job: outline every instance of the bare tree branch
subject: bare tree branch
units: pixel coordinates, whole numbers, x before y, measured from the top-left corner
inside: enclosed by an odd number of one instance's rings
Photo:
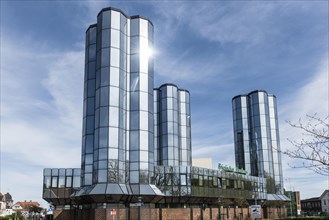
[[[301,118],[297,124],[287,121],[288,124],[293,128],[301,130],[301,133],[305,137],[298,141],[289,139],[287,140],[292,144],[293,148],[287,150],[282,153],[292,158],[297,159],[304,160],[300,165],[290,165],[291,167],[296,168],[306,168],[311,170],[318,174],[323,175],[329,175],[329,115],[323,119],[317,117],[315,113],[314,115],[306,115],[307,121],[308,122],[304,123]]]

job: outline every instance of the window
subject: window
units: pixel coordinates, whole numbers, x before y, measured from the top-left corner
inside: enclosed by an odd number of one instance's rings
[[[180,185],[186,185],[186,174],[180,174]]]
[[[199,179],[198,177],[199,181],[199,186],[203,186],[203,175],[199,175]]]

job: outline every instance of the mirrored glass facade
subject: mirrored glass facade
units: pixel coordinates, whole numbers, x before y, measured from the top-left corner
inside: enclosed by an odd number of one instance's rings
[[[154,128],[155,134],[154,141],[156,148],[155,160],[157,165],[172,166],[191,166],[191,130],[190,95],[188,91],[180,89],[175,84],[165,84],[154,90]]]
[[[267,189],[269,193],[283,193],[283,188],[282,171],[280,149],[278,125],[277,119],[276,100],[275,96],[266,94],[268,92],[261,90],[251,92],[247,95],[241,95],[237,96],[232,99],[233,111],[234,137],[235,146],[236,166],[245,170],[252,175],[256,176],[265,177],[267,180]]]
[[[81,171],[81,186],[86,187],[97,184],[112,184],[138,185],[129,189],[134,193],[139,194],[141,190],[140,185],[149,184],[154,167],[153,101],[153,85],[154,80],[153,59],[151,52],[153,45],[153,24],[146,18],[139,16],[128,16],[116,8],[105,8],[97,15],[97,24],[91,25],[86,32],[84,103],[83,120]]]

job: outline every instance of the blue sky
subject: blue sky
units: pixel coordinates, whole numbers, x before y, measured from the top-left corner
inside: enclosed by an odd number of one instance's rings
[[[282,150],[290,148],[291,144],[286,139],[301,139],[301,134],[287,125],[286,120],[295,121],[307,114],[317,113],[321,118],[329,114],[328,45],[328,17],[329,5],[328,1],[116,1],[36,1],[1,1],[1,179],[0,192],[11,192],[15,201],[34,200],[46,204],[42,199],[42,171],[44,167],[80,167],[84,50],[85,29],[96,21],[96,17],[101,8],[111,6],[119,8],[128,15],[142,15],[149,18],[155,26],[155,87],[168,82],[177,84],[181,88],[189,90],[191,95],[192,125],[192,141],[193,157],[212,157],[214,165],[218,162],[234,166],[233,128],[231,106],[232,97],[258,89],[263,89],[277,96]],[[316,175],[306,169],[292,169],[287,165],[299,162],[283,156],[283,169],[286,189],[301,191],[301,198],[320,196],[323,191],[329,188],[329,177]]]

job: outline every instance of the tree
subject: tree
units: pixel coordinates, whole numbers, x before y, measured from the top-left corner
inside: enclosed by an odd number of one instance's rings
[[[314,114],[315,115],[306,115],[306,122],[303,122],[300,118],[298,123],[293,123],[289,121],[288,122],[291,127],[297,129],[302,132],[303,139],[299,140],[295,140],[287,139],[294,147],[283,152],[286,155],[292,158],[299,159],[303,161],[300,165],[292,166],[294,168],[307,168],[313,171],[318,174],[328,176],[329,174],[329,115],[323,119]]]

